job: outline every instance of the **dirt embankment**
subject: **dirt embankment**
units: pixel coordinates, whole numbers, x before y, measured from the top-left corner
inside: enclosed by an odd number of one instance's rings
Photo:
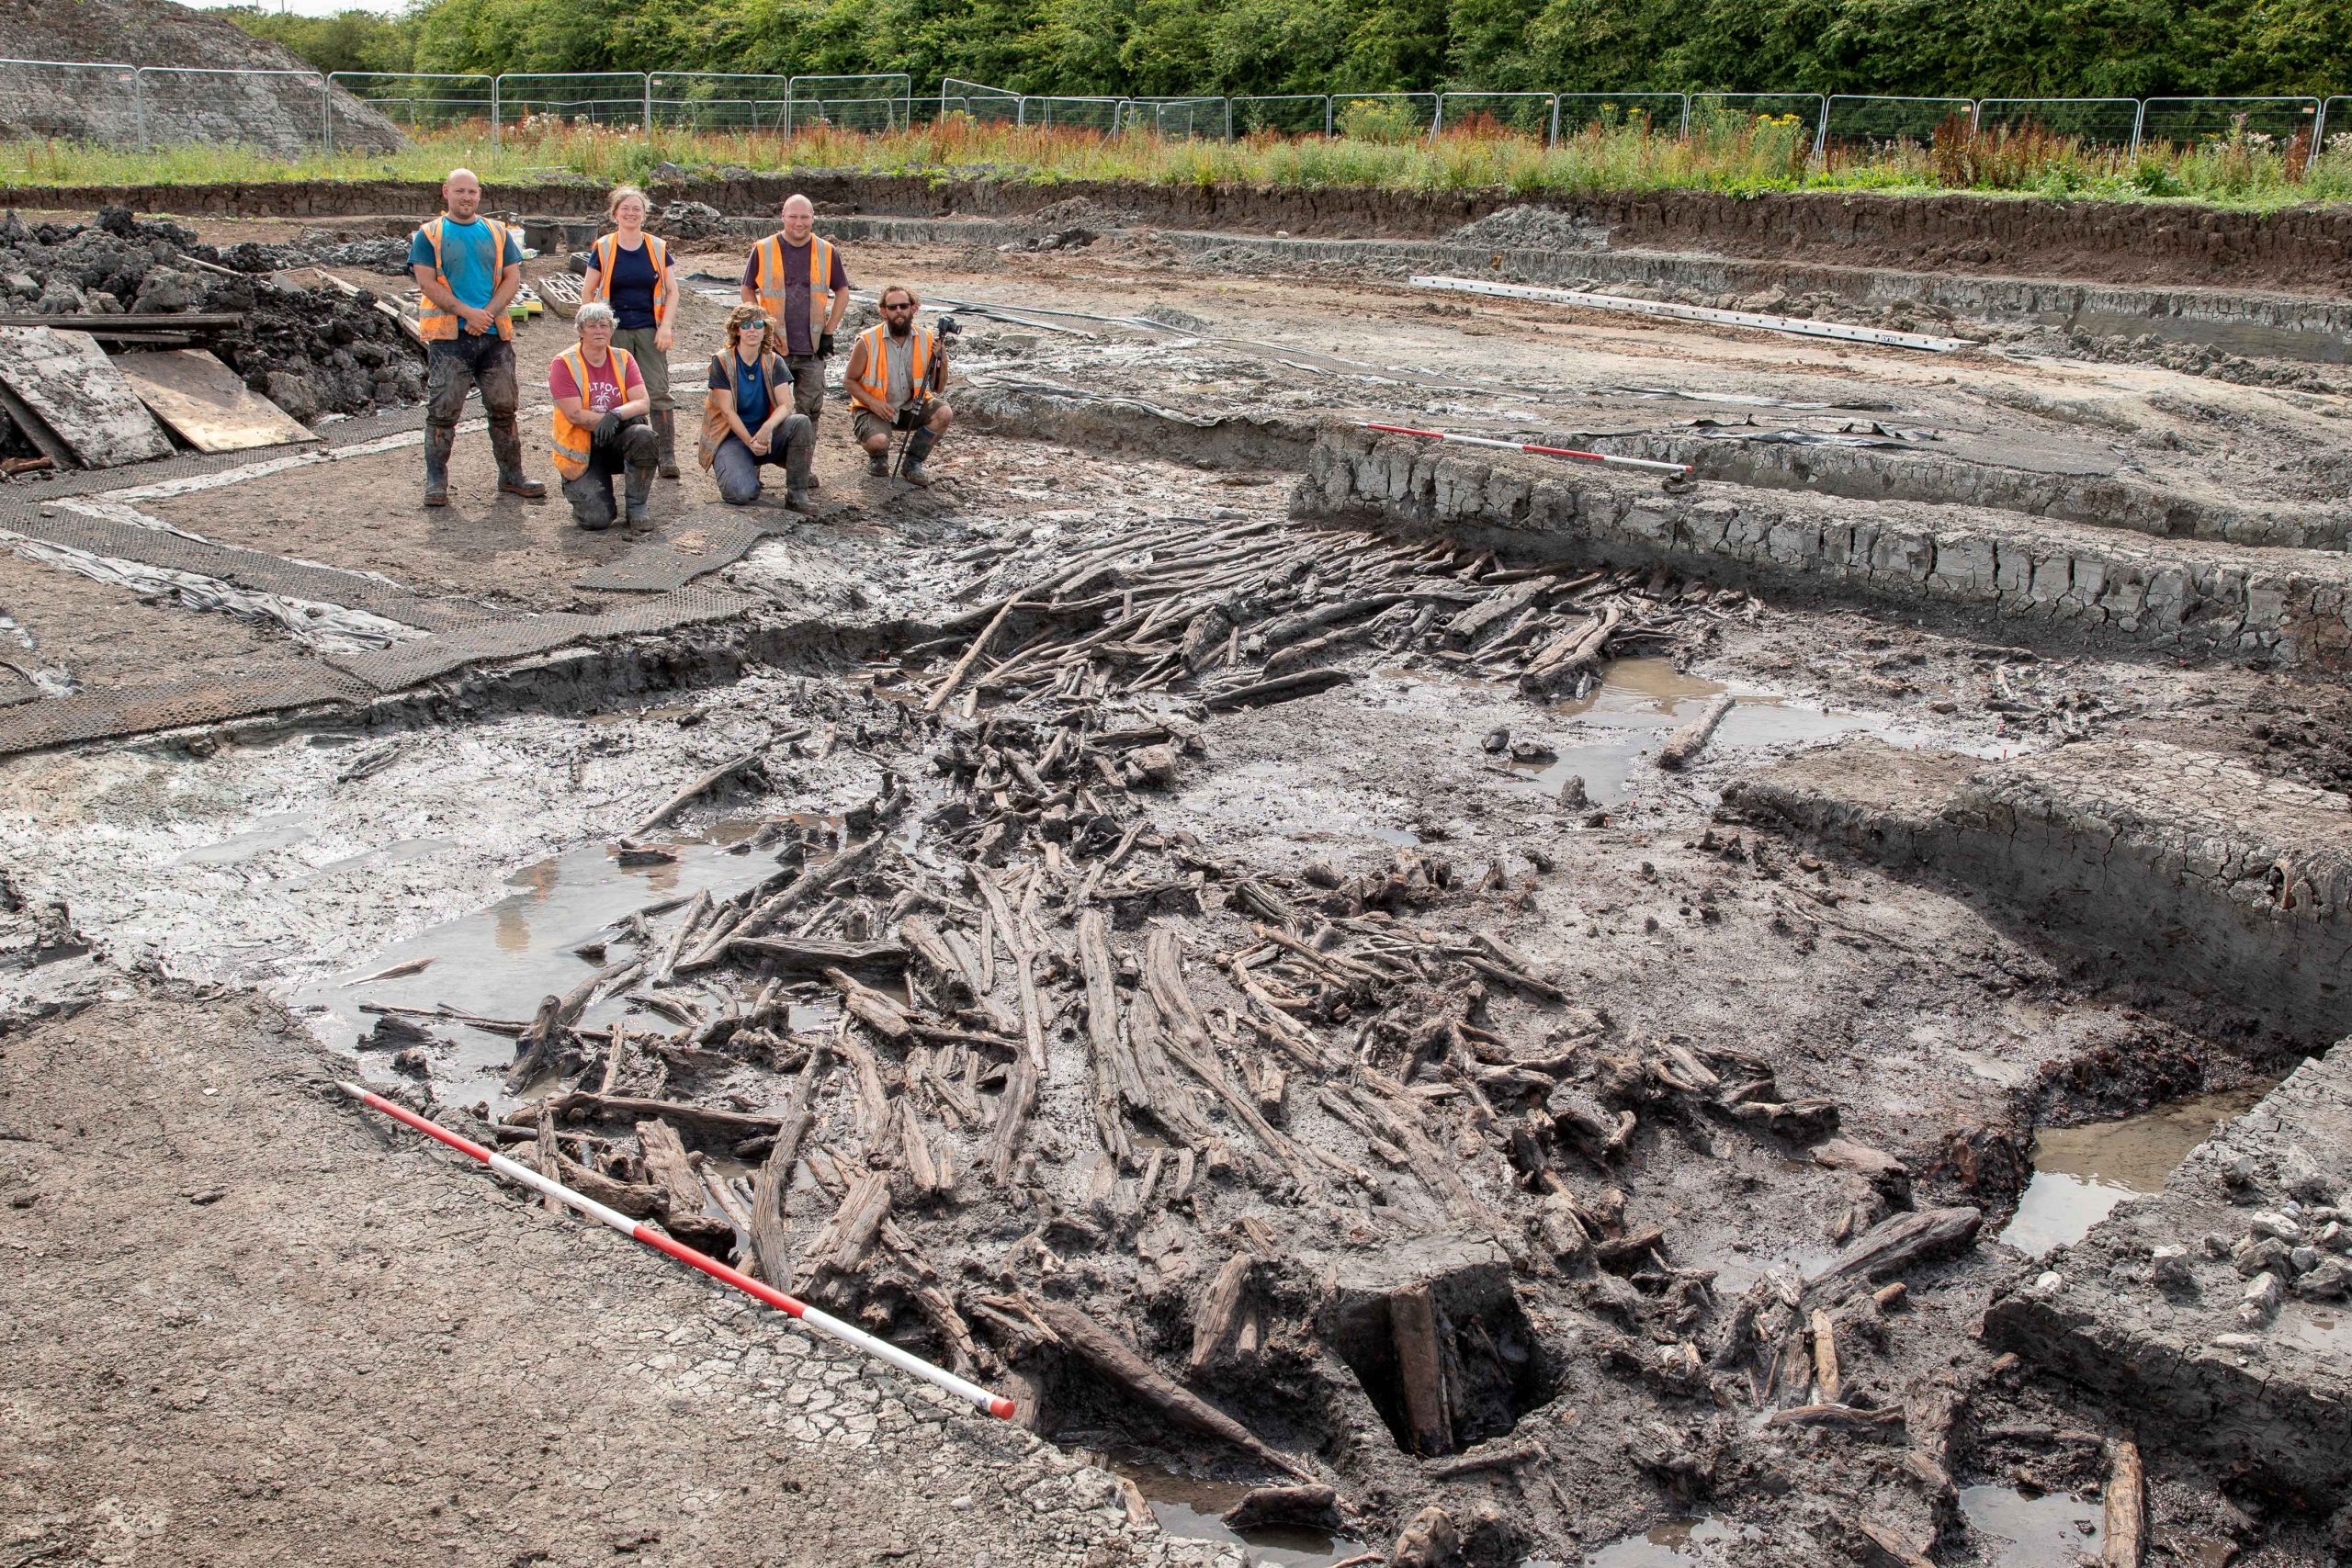
[[[1552,203],[1580,223],[1606,231],[1611,246],[1997,276],[2028,275],[2116,283],[2238,287],[2323,295],[2352,288],[2352,209],[2311,207],[2262,215],[2179,205],[2068,202],[1972,196],[1913,197],[1801,192],[1746,197],[1690,190],[1600,195]],[[1504,191],[1432,193],[1347,189],[1303,190],[1100,182],[1030,185],[810,172],[655,184],[657,200],[698,199],[733,215],[772,210],[789,191],[804,190],[827,209],[906,216],[1013,216],[1080,196],[1152,225],[1333,237],[1437,237],[1521,198]],[[0,190],[0,202],[44,209],[90,208],[111,202],[183,214],[312,218],[433,211],[438,193],[427,181],[338,182]],[[605,191],[585,183],[492,187],[491,206],[552,216],[600,217]]]

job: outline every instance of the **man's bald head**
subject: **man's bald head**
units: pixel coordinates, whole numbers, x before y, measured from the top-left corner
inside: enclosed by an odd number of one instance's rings
[[[463,221],[471,220],[478,209],[481,199],[481,186],[478,176],[469,169],[460,167],[451,170],[446,178],[442,189],[446,209],[452,217]]]
[[[795,193],[786,198],[781,209],[783,230],[787,241],[797,245],[806,242],[813,229],[815,216],[813,203],[803,194]]]

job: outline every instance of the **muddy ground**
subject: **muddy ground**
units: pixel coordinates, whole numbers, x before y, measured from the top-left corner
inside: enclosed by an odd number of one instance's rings
[[[589,660],[559,653],[365,708],[15,757],[0,768],[15,949],[5,1063],[8,1242],[29,1269],[11,1356],[21,1561],[173,1561],[344,1551],[355,1486],[405,1560],[1131,1562],[1192,1551],[1130,1516],[1227,1540],[1209,1516],[1265,1482],[1331,1488],[1246,1549],[1283,1562],[2045,1563],[2101,1551],[2112,1457],[2135,1438],[2149,1456],[2147,1562],[2318,1563],[2339,1498],[2285,1493],[1980,1341],[1986,1305],[2041,1266],[2044,1229],[2001,1237],[2036,1179],[2035,1133],[2267,1086],[2330,1038],[1952,874],[1836,851],[1723,795],[1826,743],[1865,741],[1988,771],[2068,747],[2143,742],[2328,792],[2344,783],[2339,649],[2238,665],[2078,623],[2027,624],[1771,581],[1415,535],[1389,516],[1295,517],[1294,489],[1322,424],[1383,418],[1690,460],[1702,495],[1807,491],[1863,515],[1949,507],[2092,526],[2193,561],[2256,547],[2285,569],[2335,570],[2346,529],[2342,397],[2090,360],[1955,321],[1985,344],[1948,356],[1448,297],[1338,275],[1232,272],[1112,230],[1073,249],[861,245],[855,281],[911,280],[963,321],[952,434],[926,494],[869,479],[828,411],[820,517],[756,512],[775,531],[705,578],[758,597],[748,615]],[[490,491],[481,439],[467,435],[450,513],[415,509],[413,446],[110,504],[214,541],[367,573],[497,615],[595,612],[629,595],[576,581],[633,547]],[[816,1418],[802,1365],[854,1365],[355,1119],[320,1084],[352,1073],[650,1206],[672,1226],[1015,1397],[1049,1450],[861,1372],[857,1425]],[[283,629],[9,558],[0,590],[36,664],[91,688],[315,657]],[[664,540],[692,557],[735,517],[695,470],[658,492]],[[656,1100],[699,1159],[682,1195],[634,1129]],[[695,277],[684,340],[707,342],[732,287]],[[1669,735],[1720,718],[1689,767],[1659,766]],[[713,792],[641,827],[682,784],[734,762]],[[536,321],[521,357],[542,363],[567,333]],[[734,252],[707,244],[686,265],[731,280]],[[521,1041],[544,996],[577,1004]]]

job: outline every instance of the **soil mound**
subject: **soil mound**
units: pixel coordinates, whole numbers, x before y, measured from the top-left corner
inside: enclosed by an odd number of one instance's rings
[[[1599,250],[1607,248],[1609,229],[1564,211],[1541,206],[1522,205],[1502,209],[1459,227],[1447,237],[1457,242],[1517,249],[1560,250]]]
[[[224,18],[164,0],[0,0],[0,35],[11,58],[54,62],[96,62],[174,69],[141,78],[135,92],[130,73],[77,67],[13,66],[0,69],[0,139],[55,138],[118,145],[198,141],[243,143],[282,154],[319,149],[326,139],[330,114],[335,148],[383,152],[401,145],[402,136],[391,123],[345,91],[322,92],[321,80],[300,59],[278,44],[254,37]],[[226,73],[262,71],[303,73],[281,76]]]
[[[274,269],[311,260],[285,246],[211,247],[178,223],[138,220],[128,209],[107,208],[93,224],[23,224],[12,211],[0,220],[0,310],[47,315],[99,314],[150,315],[188,310],[241,313],[243,323],[209,346],[254,389],[305,423],[324,413],[365,413],[379,407],[420,401],[424,388],[418,356],[397,325],[376,307],[375,295],[302,287],[270,276]],[[231,269],[234,276],[209,270],[195,262]]]

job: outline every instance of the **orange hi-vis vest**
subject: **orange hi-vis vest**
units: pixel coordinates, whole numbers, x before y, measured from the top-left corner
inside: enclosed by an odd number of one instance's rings
[[[457,313],[443,309],[421,294],[419,301],[419,333],[426,342],[456,340],[459,336],[462,323]],[[435,278],[446,292],[450,288],[443,265],[443,223],[447,220],[445,213],[427,221],[421,230],[433,249]],[[494,279],[503,270],[508,237],[508,228],[499,220],[486,217],[480,220],[489,229],[493,254],[492,275]],[[510,314],[499,312],[494,327],[499,337],[511,341],[514,335]]]
[[[760,309],[775,322],[788,345],[789,339],[783,315],[787,298],[785,272],[786,241],[780,231],[758,243],[753,251],[757,265],[755,289]],[[809,319],[806,329],[812,346],[822,333],[824,321],[832,302],[832,292],[829,286],[833,265],[833,247],[830,241],[812,235],[808,243],[809,274]]]
[[[888,324],[878,323],[862,333],[859,340],[865,347],[865,367],[855,385],[868,393],[876,404],[890,408],[887,351]],[[932,330],[918,325],[911,328],[912,348],[910,359],[910,396],[922,393],[928,388],[935,339]]]
[[[585,295],[585,299],[609,302],[613,271],[617,259],[619,236],[617,232],[600,237],[593,245],[591,269],[598,275],[598,288],[594,295]],[[657,325],[665,318],[669,265],[665,242],[649,233],[642,236],[643,246],[655,272],[653,308]]]
[[[586,423],[572,422],[559,405],[552,409],[553,461],[565,480],[578,479],[586,471],[590,458],[595,424],[602,415],[594,415]],[[576,344],[557,357],[570,368],[584,413],[592,413],[585,401],[592,382],[582,346]],[[613,345],[607,349],[610,368],[625,397],[634,360],[628,351]]]

